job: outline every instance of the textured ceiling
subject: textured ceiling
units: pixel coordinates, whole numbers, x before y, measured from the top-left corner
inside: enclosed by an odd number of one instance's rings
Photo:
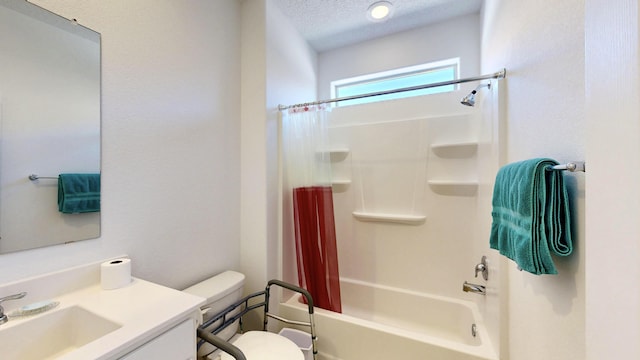
[[[482,0],[386,0],[394,4],[394,12],[392,18],[383,23],[372,23],[367,18],[366,11],[370,5],[379,0],[272,0],[316,51],[321,52],[347,45],[439,22],[455,17],[479,12],[482,5]]]

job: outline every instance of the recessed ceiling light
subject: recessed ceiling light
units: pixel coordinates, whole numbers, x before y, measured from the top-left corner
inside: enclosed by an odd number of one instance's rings
[[[367,16],[370,21],[376,22],[380,22],[388,20],[391,16],[393,12],[393,6],[390,2],[386,1],[380,1],[374,3],[370,5],[367,11]]]

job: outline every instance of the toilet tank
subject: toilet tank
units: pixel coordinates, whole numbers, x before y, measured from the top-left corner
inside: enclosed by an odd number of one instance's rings
[[[233,271],[226,271],[212,277],[183,290],[184,292],[208,299],[202,307],[203,319],[205,322],[242,298],[245,276],[241,273]],[[217,335],[228,341],[238,331],[238,322],[236,322]]]

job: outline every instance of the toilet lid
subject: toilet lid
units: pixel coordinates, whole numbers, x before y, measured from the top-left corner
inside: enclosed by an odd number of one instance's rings
[[[297,345],[292,341],[284,337],[277,334],[263,331],[250,331],[245,333],[236,340],[233,345],[239,348],[244,354],[247,360],[304,360],[304,355]],[[232,355],[223,352],[220,360],[233,360]]]

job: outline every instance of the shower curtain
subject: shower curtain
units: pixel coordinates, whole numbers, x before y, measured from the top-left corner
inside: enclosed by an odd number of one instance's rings
[[[283,169],[285,186],[292,209],[297,269],[299,285],[311,293],[315,306],[340,313],[341,307],[336,238],[331,181],[331,171],[330,154],[327,147],[329,108],[323,106],[305,107],[288,109],[282,113],[283,154],[284,164]]]

